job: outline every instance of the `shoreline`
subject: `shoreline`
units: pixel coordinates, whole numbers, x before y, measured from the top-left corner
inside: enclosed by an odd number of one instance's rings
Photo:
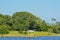
[[[26,36],[20,35],[22,36],[12,35],[14,36],[10,35],[7,35],[9,36],[5,35],[1,36],[0,34],[0,37],[32,37],[30,38],[37,37],[41,37],[45,35],[39,36]],[[47,35],[50,36],[60,36],[58,35]]]
[[[36,37],[47,36],[60,36],[60,34],[56,34],[48,32],[37,32],[24,34],[18,33],[18,31],[10,31],[10,33],[9,34],[5,34],[1,35],[0,33],[0,37]]]
[[[35,38],[37,37],[33,37],[21,36],[0,36],[0,38],[4,37],[2,38],[9,37],[7,38],[12,37],[16,37],[27,38]],[[45,36],[36,36],[39,37],[47,37]],[[59,37],[57,36],[49,36],[52,37]]]

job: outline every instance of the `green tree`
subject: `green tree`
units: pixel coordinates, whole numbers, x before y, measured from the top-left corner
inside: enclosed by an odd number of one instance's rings
[[[23,29],[22,28],[26,31],[27,30],[32,30],[30,29],[34,30],[35,24],[39,24],[41,19],[40,19],[37,17],[28,12],[15,12],[17,13],[13,14],[12,18],[14,22],[13,25],[14,26],[14,24],[17,24],[16,28],[17,26],[17,28],[20,27],[19,29]],[[18,26],[18,24],[21,25],[23,26]],[[37,26],[36,27],[37,29]],[[39,25],[39,27],[40,27],[40,26]],[[14,28],[15,28],[16,27],[14,27]]]
[[[49,28],[46,22],[43,20],[41,24],[41,30],[44,31],[48,31],[48,27]]]
[[[8,34],[9,33],[8,26],[6,25],[0,25],[0,34],[5,35],[3,34]]]
[[[54,25],[56,21],[56,19],[54,18],[50,19],[54,22],[53,23],[52,25]]]

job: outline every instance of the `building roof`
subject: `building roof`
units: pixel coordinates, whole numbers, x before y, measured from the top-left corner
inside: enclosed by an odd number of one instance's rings
[[[34,32],[34,30],[28,30],[28,32]]]

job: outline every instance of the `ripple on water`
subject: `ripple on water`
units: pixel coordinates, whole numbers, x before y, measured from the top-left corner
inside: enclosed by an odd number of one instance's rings
[[[40,37],[0,37],[0,40],[60,40],[60,36],[42,36]]]

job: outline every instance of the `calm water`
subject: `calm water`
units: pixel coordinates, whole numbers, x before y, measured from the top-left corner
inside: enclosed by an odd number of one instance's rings
[[[25,37],[0,37],[0,40],[60,40],[60,36],[44,36],[40,37],[37,37],[33,38]]]

